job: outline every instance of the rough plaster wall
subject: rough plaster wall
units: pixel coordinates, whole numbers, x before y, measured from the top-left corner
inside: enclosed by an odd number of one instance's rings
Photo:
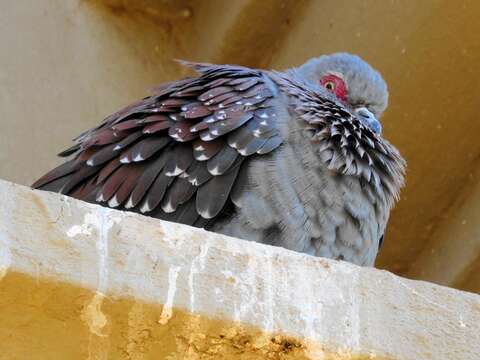
[[[0,39],[3,49],[0,53],[0,107],[2,131],[0,145],[0,178],[11,180],[22,184],[28,184],[58,162],[54,155],[70,143],[70,139],[120,107],[145,95],[152,85],[181,75],[181,70],[171,59],[186,56],[182,40],[178,35],[187,26],[187,21],[175,21],[174,25],[137,13],[130,14],[125,8],[118,6],[109,10],[89,1],[67,0],[50,0],[46,1],[3,1],[0,16]]]
[[[398,206],[394,211],[377,265],[414,278],[428,278],[422,268],[428,266],[428,253],[437,251],[439,244],[434,235],[451,225],[451,217],[447,216],[460,193],[465,202],[471,198],[464,184],[472,179],[472,168],[478,166],[480,122],[477,118],[478,95],[480,88],[480,44],[478,18],[480,2],[471,0],[456,1],[438,0],[413,1],[339,0],[297,1],[287,0],[183,1],[161,0],[65,0],[47,0],[40,2],[4,2],[0,18],[0,41],[9,50],[0,52],[0,110],[2,130],[0,137],[0,177],[26,185],[59,161],[52,155],[69,144],[69,139],[121,106],[144,95],[150,85],[185,74],[170,59],[175,58],[240,64],[280,69],[301,63],[311,56],[338,51],[349,51],[361,55],[381,71],[387,80],[391,94],[390,106],[383,119],[386,137],[398,146],[408,161],[407,187]],[[463,267],[464,284],[455,285],[474,292],[480,290],[480,281],[470,276],[480,261],[463,264],[460,256],[457,271]],[[447,241],[456,243],[451,248],[470,246],[462,237],[442,237]],[[479,222],[468,222],[472,235]]]

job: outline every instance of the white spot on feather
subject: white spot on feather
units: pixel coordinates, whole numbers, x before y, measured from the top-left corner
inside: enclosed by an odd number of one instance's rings
[[[200,138],[205,141],[209,141],[214,139],[213,138],[212,135],[208,132],[205,132],[200,134]]]
[[[213,216],[209,211],[208,209],[204,211],[199,211],[200,216],[204,218],[205,219],[211,219]]]
[[[262,113],[258,116],[263,119],[269,118],[269,116],[265,111],[264,113]]]
[[[247,154],[247,149],[245,148],[241,148],[243,149],[238,149],[238,151],[241,155],[246,156]]]
[[[90,159],[85,163],[89,166],[93,166],[93,161],[94,160]]]
[[[168,176],[176,176],[182,173],[184,171],[176,165],[175,164],[175,169],[172,171],[166,172],[165,175]]]
[[[194,150],[199,151],[203,151],[206,149],[201,145],[197,145],[199,146],[194,147]]]
[[[145,213],[151,211],[151,209],[150,209],[148,201],[147,201],[141,206],[140,211],[140,212]]]
[[[144,159],[139,153],[138,156],[137,154],[133,160],[134,162],[143,161]]]
[[[167,213],[171,213],[175,211],[175,208],[173,207],[171,202],[170,201],[168,202],[164,205],[162,206],[162,210],[166,212]]]
[[[133,201],[131,196],[130,196],[125,206],[125,208],[133,208]]]
[[[202,155],[198,155],[196,158],[197,160],[202,161],[210,159],[204,154],[200,154]]]
[[[128,156],[125,156],[121,158],[120,161],[122,163],[128,163],[130,162],[128,158]]]
[[[213,175],[220,175],[219,166],[214,167],[211,171],[208,171]]]
[[[117,196],[116,194],[109,200],[108,205],[111,207],[116,207],[120,204],[119,203],[117,199]]]
[[[191,178],[193,179],[189,179],[189,181],[192,185],[197,186],[199,186],[199,183],[197,178]]]

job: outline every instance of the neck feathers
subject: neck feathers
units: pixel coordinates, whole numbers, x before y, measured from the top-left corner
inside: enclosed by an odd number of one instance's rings
[[[341,104],[325,94],[319,89],[314,89],[311,85],[307,84],[293,71],[288,73],[274,73],[274,80],[287,95],[291,102],[290,106],[297,117],[303,121],[303,125],[306,129],[313,130],[314,134],[311,140],[314,144],[320,160],[331,170],[347,176],[354,176],[360,178],[363,183],[370,185],[376,195],[380,198],[390,207],[398,200],[400,189],[404,185],[405,161],[395,147],[365,126],[350,112]]]

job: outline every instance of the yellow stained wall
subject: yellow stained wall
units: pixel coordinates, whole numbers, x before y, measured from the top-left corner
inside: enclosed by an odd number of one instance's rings
[[[254,327],[224,319],[216,319],[175,308],[169,310],[172,316],[167,318],[162,305],[145,303],[131,298],[116,298],[70,284],[42,278],[32,278],[25,274],[10,272],[0,282],[0,340],[0,358],[5,359],[74,359],[101,360],[112,359],[145,360],[149,359],[192,360],[202,359],[283,360],[296,359],[300,360],[315,359],[320,351],[324,360],[389,360],[382,356],[352,354],[348,351],[330,352],[324,346],[289,336],[268,333]]]

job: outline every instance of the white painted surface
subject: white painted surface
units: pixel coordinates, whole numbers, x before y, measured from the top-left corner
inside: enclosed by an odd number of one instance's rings
[[[214,317],[237,320],[273,332],[280,332],[336,348],[354,352],[378,354],[400,359],[477,359],[480,352],[480,296],[427,283],[404,279],[387,272],[358,267],[347,263],[311,257],[282,249],[239,240],[176,224],[160,221],[134,214],[110,210],[59,195],[31,190],[25,187],[0,181],[0,255],[2,271],[17,271],[30,274],[34,277],[47,277],[79,284],[112,298],[132,296],[140,300],[165,305],[159,323],[167,323],[173,312],[179,308]],[[92,333],[102,333],[102,323],[97,321],[90,325]],[[98,304],[92,304],[91,309],[99,309]],[[102,302],[101,295],[93,301]]]

